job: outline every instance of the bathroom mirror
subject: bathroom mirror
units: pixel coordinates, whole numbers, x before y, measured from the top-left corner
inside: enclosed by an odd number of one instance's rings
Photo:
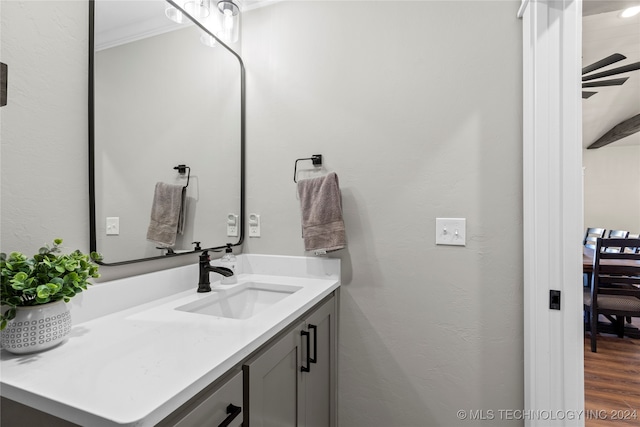
[[[193,253],[199,241],[201,249],[219,249],[230,243],[238,246],[243,240],[244,92],[244,70],[241,58],[223,43],[210,48],[199,42],[204,28],[192,22],[177,25],[165,17],[165,10],[170,4],[159,0],[128,1],[90,0],[89,53],[89,162],[91,250],[103,254],[103,264],[115,265]],[[183,233],[177,234],[175,244],[169,251],[147,237],[156,182],[186,186]],[[236,233],[228,233],[228,221],[235,221]]]

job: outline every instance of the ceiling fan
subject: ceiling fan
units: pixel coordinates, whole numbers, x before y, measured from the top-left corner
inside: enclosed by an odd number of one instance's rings
[[[602,87],[620,85],[625,83],[628,77],[594,81],[593,80],[616,75],[640,69],[640,62],[638,62],[588,75],[587,74],[626,59],[624,55],[616,53],[583,68],[582,73],[583,88]],[[596,141],[586,148],[593,149],[602,147],[625,137],[640,131],[640,113],[628,119],[619,123],[611,129]],[[598,92],[582,91],[582,98],[586,100]]]
[[[588,88],[612,86],[620,85],[624,84],[628,77],[610,79],[606,80],[592,81],[594,80],[640,69],[640,62],[634,63],[600,72],[586,76],[585,75],[625,59],[627,57],[619,53],[615,53],[583,68],[582,71],[582,88]],[[582,91],[582,98],[587,99],[597,93],[593,91]]]

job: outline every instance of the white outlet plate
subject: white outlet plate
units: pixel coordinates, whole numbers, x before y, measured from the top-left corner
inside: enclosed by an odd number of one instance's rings
[[[260,226],[260,215],[252,213],[250,213],[248,218],[249,228],[249,237],[260,237],[261,233]]]
[[[436,245],[451,245],[466,246],[466,218],[436,218]]]
[[[106,235],[119,235],[119,217],[106,217]]]
[[[232,237],[237,237],[238,235],[238,215],[231,213],[229,213],[227,217],[227,236]]]

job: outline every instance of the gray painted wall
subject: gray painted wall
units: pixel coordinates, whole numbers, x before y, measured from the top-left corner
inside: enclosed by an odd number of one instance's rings
[[[583,151],[584,181],[584,221],[585,227],[599,227],[608,229],[625,230],[635,234],[640,233],[640,146],[621,146],[617,147],[613,144],[599,149]]]
[[[2,204],[0,249],[4,252],[13,250],[31,252],[57,237],[63,238],[66,247],[87,250],[89,245],[87,142],[87,58],[88,6],[80,2],[3,1],[1,7],[1,26],[2,62],[8,63],[8,104],[2,108],[1,151]]]
[[[304,254],[298,202],[292,176],[294,160],[317,153],[325,155],[325,170],[337,172],[342,190],[348,248],[330,256],[341,257],[343,270],[339,364],[341,426],[448,426],[483,424],[456,419],[457,409],[515,409],[523,406],[522,234],[521,23],[515,17],[519,2],[424,2],[285,2],[244,14],[243,55],[247,65],[248,127],[248,211],[262,215],[262,238],[249,238],[244,248],[250,253]],[[434,246],[435,217],[467,217],[467,247]],[[500,421],[497,413],[492,425],[521,425],[521,421]]]
[[[523,405],[522,236],[521,24],[515,17],[518,1],[426,2],[283,2],[244,14],[243,55],[247,65],[248,210],[262,215],[262,238],[247,240],[244,250],[253,253],[304,255],[292,167],[296,158],[323,153],[326,169],[339,173],[349,247],[332,255],[341,258],[343,267],[340,337],[340,420],[342,426],[425,426],[486,425],[486,421],[459,421],[456,410],[520,409]],[[87,6],[81,2],[30,2],[2,2],[2,60],[10,65],[9,105],[2,108],[2,211],[1,250],[31,251],[56,236],[64,237],[68,247],[88,249],[86,98]],[[467,247],[434,246],[435,217],[467,217]],[[119,268],[103,268],[105,277],[133,274],[164,267],[157,263]],[[523,425],[520,420],[501,420],[497,411],[491,425]]]

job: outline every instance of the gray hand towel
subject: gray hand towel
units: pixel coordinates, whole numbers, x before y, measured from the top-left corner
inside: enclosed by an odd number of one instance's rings
[[[182,185],[168,184],[158,182],[155,187],[154,197],[152,205],[150,221],[147,233],[147,239],[156,242],[162,246],[167,247],[175,246],[176,236],[178,232],[182,233],[184,222],[184,204],[185,189]]]
[[[341,195],[337,175],[333,172],[323,177],[300,180],[297,187],[301,206],[302,222],[302,232],[306,251],[332,251],[344,248],[346,244],[345,229],[342,213]]]

